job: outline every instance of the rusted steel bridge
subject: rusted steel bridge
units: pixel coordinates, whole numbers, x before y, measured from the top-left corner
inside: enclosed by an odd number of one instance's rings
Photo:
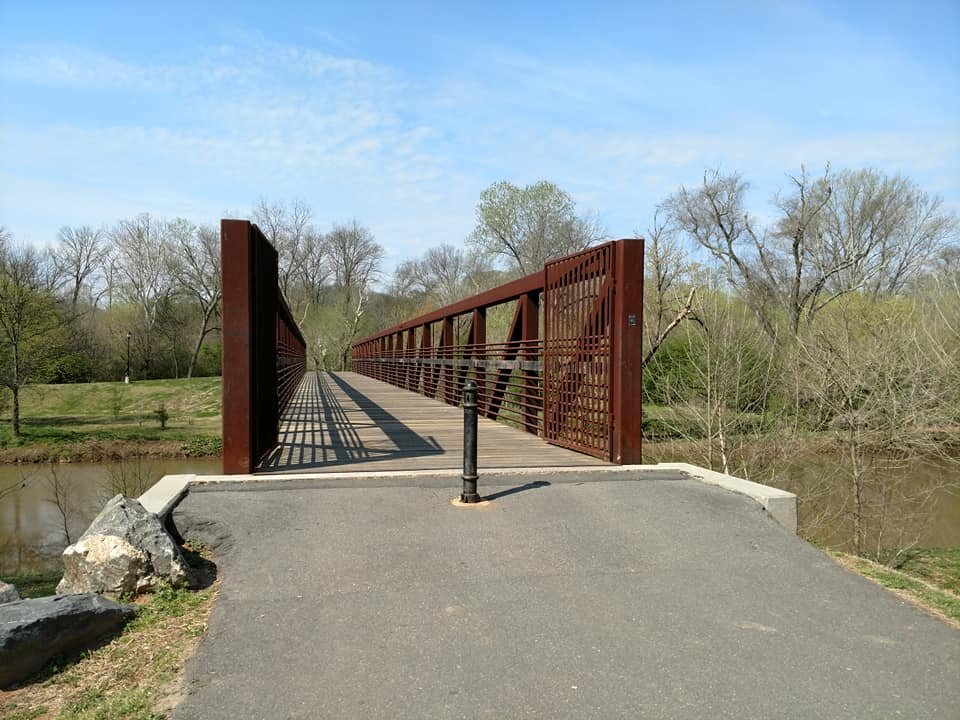
[[[460,467],[463,419],[456,408],[468,378],[478,385],[480,424],[480,468],[639,463],[641,459],[641,345],[643,241],[617,240],[547,263],[543,270],[421,316],[358,341],[352,347],[352,373],[306,373],[305,343],[277,286],[277,255],[256,226],[245,221],[225,220],[221,224],[223,275],[223,432],[225,473],[440,469]]]

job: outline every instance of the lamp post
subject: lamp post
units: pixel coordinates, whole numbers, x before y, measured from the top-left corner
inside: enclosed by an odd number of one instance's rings
[[[132,334],[129,330],[126,337],[127,341],[126,371],[126,374],[124,380],[125,385],[130,383],[130,347]]]

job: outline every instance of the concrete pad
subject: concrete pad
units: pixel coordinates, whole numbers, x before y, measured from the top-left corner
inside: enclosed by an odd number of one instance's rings
[[[390,487],[409,486],[434,487],[453,486],[460,483],[458,470],[386,471],[232,475],[178,475],[165,477],[139,499],[148,510],[162,516],[170,512],[191,488],[198,490],[226,490],[275,488]],[[610,465],[597,467],[487,468],[482,469],[481,483],[486,484],[507,477],[522,475],[530,477],[550,477],[554,482],[595,480],[645,480],[694,478],[752,498],[768,511],[779,523],[795,535],[797,528],[797,497],[792,493],[684,463],[662,463],[651,465]]]
[[[223,583],[201,648],[189,665],[184,699],[172,716],[181,720],[229,718],[824,718],[951,717],[960,705],[960,633],[887,591],[849,572],[781,527],[752,499],[688,478],[635,481],[533,482],[526,474],[482,487],[497,498],[482,510],[453,508],[450,487],[335,488],[253,492],[190,493],[175,513],[179,528],[211,538]]]
[[[782,525],[795,535],[797,531],[797,498],[795,494],[780,489],[750,481],[734,476],[710,470],[687,463],[661,463],[654,467],[665,469],[675,469],[699,480],[754,499]]]

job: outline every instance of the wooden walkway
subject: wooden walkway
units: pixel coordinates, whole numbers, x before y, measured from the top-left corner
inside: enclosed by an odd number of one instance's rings
[[[306,375],[281,422],[279,447],[265,460],[258,472],[328,472],[397,470],[462,469],[463,410],[352,372],[310,373]],[[548,444],[538,437],[494,421],[479,418],[478,468],[586,466],[610,465],[602,460]]]

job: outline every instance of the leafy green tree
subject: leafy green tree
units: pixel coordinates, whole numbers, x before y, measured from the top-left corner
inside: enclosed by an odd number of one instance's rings
[[[491,259],[498,258],[504,260],[510,269],[523,275],[538,271],[548,260],[577,252],[602,239],[606,234],[596,217],[577,215],[575,204],[570,195],[551,182],[543,181],[520,188],[507,181],[499,181],[482,192],[476,210],[477,225],[467,241],[483,255]]]
[[[57,311],[56,299],[47,288],[42,256],[32,247],[4,244],[0,249],[0,385],[10,390],[12,401],[11,423],[14,437],[20,436],[20,390],[47,369],[56,355],[62,323]]]

